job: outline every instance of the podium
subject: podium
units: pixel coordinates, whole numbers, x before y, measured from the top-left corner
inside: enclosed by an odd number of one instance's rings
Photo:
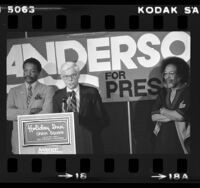
[[[75,112],[70,112],[66,113],[59,113],[43,114],[25,115],[21,115],[17,117],[18,123],[18,143],[19,149],[17,154],[77,154],[78,146],[76,142],[76,135],[78,130],[77,127],[79,127],[78,118],[78,114]]]

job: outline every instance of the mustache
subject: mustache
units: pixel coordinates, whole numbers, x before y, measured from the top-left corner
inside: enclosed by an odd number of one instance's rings
[[[172,79],[164,79],[164,81],[165,83],[170,82],[171,83],[175,81]]]
[[[33,77],[31,76],[24,76],[25,80],[27,78],[33,79]]]

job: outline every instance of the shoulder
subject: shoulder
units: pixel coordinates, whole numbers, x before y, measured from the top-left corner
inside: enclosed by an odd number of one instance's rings
[[[161,87],[159,93],[157,94],[161,97],[165,97],[167,93],[167,89],[165,87]]]
[[[37,88],[38,87],[45,89],[48,89],[50,87],[48,85],[38,82],[37,84]]]
[[[21,84],[15,87],[11,88],[10,87],[9,93],[16,93],[14,92],[18,93],[16,92],[21,92],[23,87],[24,87],[24,84]]]
[[[45,91],[48,92],[55,91],[56,89],[57,88],[51,85],[48,85],[38,82],[38,85],[40,89]]]
[[[60,89],[56,90],[54,96],[57,96],[55,97],[59,96],[64,95],[62,94],[66,93],[66,88],[62,88],[64,89]]]
[[[186,86],[183,92],[183,96],[187,98],[190,98],[190,88],[191,90],[190,86]]]
[[[98,92],[97,88],[93,87],[80,84],[80,90],[82,90],[82,92],[89,94],[98,94]]]

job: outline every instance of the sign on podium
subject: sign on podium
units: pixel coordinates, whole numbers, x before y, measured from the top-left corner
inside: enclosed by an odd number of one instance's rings
[[[22,115],[18,116],[18,138],[19,150],[18,154],[77,154],[76,145],[75,124],[79,123],[78,122],[78,118],[77,113],[71,112],[66,113],[60,113],[42,114],[26,115]]]

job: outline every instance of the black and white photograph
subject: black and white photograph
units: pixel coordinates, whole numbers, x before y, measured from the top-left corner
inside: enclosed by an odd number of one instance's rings
[[[7,81],[6,90],[7,94],[6,119],[6,151],[16,155],[31,154],[42,155],[55,154],[68,154],[72,155],[83,154],[99,155],[110,154],[128,154],[132,155],[139,154],[185,154],[191,154],[191,107],[190,103],[191,53],[191,33],[186,31],[109,31],[87,32],[36,32],[8,32],[7,37],[7,48],[6,67]]]

